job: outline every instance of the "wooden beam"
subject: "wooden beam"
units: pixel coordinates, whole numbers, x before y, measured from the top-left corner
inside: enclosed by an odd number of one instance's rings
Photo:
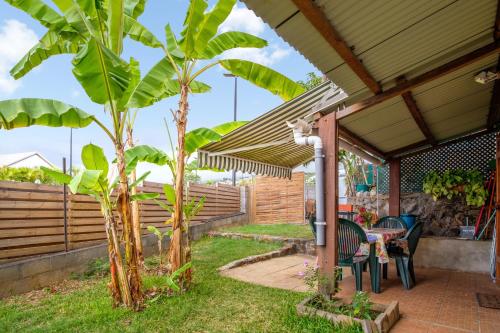
[[[369,153],[382,160],[386,160],[385,155],[382,151],[350,131],[344,127],[339,125],[339,135],[354,145]]]
[[[381,103],[389,99],[393,98],[424,84],[476,62],[489,56],[500,52],[500,43],[494,42],[467,54],[459,57],[447,63],[418,76],[397,85],[377,95],[368,98],[362,101],[353,104],[345,109],[338,111],[336,116],[338,120],[349,116]],[[325,116],[326,117],[333,117],[332,113]]]
[[[377,94],[382,91],[380,84],[376,81],[361,62],[354,54],[351,49],[343,39],[318,5],[317,5],[311,0],[292,0],[293,2],[304,16],[315,28],[360,79],[373,93]]]
[[[325,236],[326,238],[326,246],[317,247],[318,255],[318,262],[322,273],[327,279],[320,289],[325,294],[330,295],[334,293],[335,288],[335,269],[338,265],[338,219],[337,215],[338,209],[338,163],[338,125],[334,116],[327,119],[325,118],[318,120],[318,133],[323,142],[325,160],[324,161],[325,214],[326,224]]]
[[[433,145],[436,145],[436,140],[433,135],[426,123],[421,112],[418,107],[411,91],[408,91],[404,93],[403,92],[402,97],[409,111],[419,128],[426,138],[429,143]]]
[[[497,193],[495,201],[496,205],[496,218],[495,216],[497,222],[496,227],[496,232],[494,236],[496,243],[495,249],[496,247],[496,284],[500,286],[500,280],[499,276],[500,272],[500,228],[498,221],[500,221],[500,133],[497,133],[496,138],[496,173],[495,177],[496,185],[496,193]]]
[[[393,159],[389,161],[389,173],[390,171],[389,180],[389,216],[400,216],[400,171],[401,165],[400,160],[398,157],[397,159]]]
[[[493,129],[497,124],[500,120],[500,80],[496,79],[494,82],[488,115],[487,122],[487,128],[489,129]],[[498,71],[499,67],[497,64],[497,69]],[[499,65],[500,63],[500,57],[499,59]]]

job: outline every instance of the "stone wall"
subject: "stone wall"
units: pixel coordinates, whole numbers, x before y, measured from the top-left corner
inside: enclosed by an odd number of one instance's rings
[[[417,215],[419,220],[424,223],[424,235],[440,236],[447,237],[454,237],[459,236],[460,226],[466,225],[466,219],[468,216],[469,225],[473,225],[479,213],[479,209],[466,206],[464,198],[458,198],[453,200],[441,199],[434,201],[431,196],[423,193],[405,193],[401,195],[401,213],[407,213]],[[378,205],[379,217],[388,216],[388,195],[383,195],[379,194],[377,204],[377,198],[374,193],[366,192],[360,192],[356,197],[348,198],[348,203],[353,204],[355,211],[360,207],[364,207],[376,213]]]

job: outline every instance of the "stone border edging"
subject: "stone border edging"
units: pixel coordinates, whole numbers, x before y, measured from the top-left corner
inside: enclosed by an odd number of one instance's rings
[[[218,268],[217,270],[221,273],[228,270],[239,267],[254,263],[288,255],[297,253],[297,248],[293,245],[286,245],[280,249],[263,254],[250,256],[245,258],[236,260]]]
[[[247,239],[264,242],[281,242],[295,247],[296,251],[295,253],[302,253],[315,256],[316,252],[315,244],[313,239],[303,238],[295,238],[279,236],[275,236],[258,234],[248,234],[242,233],[224,232],[212,231],[208,233],[208,237],[223,237],[233,239]]]

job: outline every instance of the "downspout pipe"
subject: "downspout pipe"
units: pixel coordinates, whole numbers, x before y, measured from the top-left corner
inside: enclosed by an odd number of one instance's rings
[[[315,224],[316,228],[316,246],[326,246],[325,236],[326,220],[325,222],[324,187],[324,163],[323,146],[321,138],[318,136],[305,136],[302,129],[298,126],[293,126],[293,132],[294,140],[297,145],[313,145],[314,147],[315,168],[316,178],[315,184],[316,204],[316,220]]]

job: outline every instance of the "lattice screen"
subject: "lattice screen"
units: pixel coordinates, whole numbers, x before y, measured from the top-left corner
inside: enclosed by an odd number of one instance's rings
[[[423,180],[426,174],[432,170],[443,172],[448,169],[454,169],[461,168],[466,170],[477,169],[481,171],[486,178],[488,174],[488,167],[489,161],[495,158],[495,133],[488,134],[447,146],[438,149],[402,159],[401,162],[401,193],[416,192],[421,192]],[[388,193],[389,173],[389,168],[387,164],[379,169],[379,193]]]
[[[426,173],[432,170],[443,172],[449,169],[454,169],[461,168],[467,170],[471,170],[476,168],[482,172],[487,178],[489,161],[495,158],[495,133],[485,135],[481,136],[437,149],[433,151],[402,159],[401,164],[401,192],[418,192],[422,191],[422,184]]]

